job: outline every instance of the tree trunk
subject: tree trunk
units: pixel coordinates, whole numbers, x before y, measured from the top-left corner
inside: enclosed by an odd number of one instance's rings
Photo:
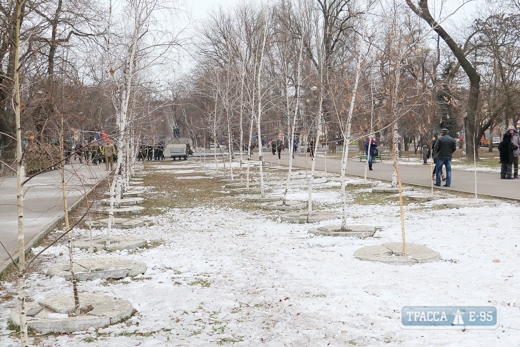
[[[470,81],[470,89],[466,107],[466,116],[464,119],[466,142],[466,157],[468,161],[478,160],[478,148],[473,145],[479,142],[479,138],[477,138],[477,124],[476,120],[479,94],[480,88],[480,76],[472,64],[468,61],[464,52],[436,20],[431,15],[428,8],[428,0],[419,0],[418,7],[410,0],[405,0],[408,5],[416,15],[425,20],[428,24],[446,43],[466,73]]]
[[[18,72],[17,67],[15,70],[15,55],[18,60],[19,52],[20,29],[24,19],[25,11],[26,1],[22,0],[17,0],[12,13],[7,19],[7,27],[9,31],[6,34],[9,41],[16,42],[13,46],[5,44],[2,48],[1,57],[8,55],[7,68],[6,72],[0,70],[0,145],[2,149],[1,159],[9,165],[14,165],[14,162],[17,157],[16,148],[17,144],[16,137],[16,113],[12,106],[12,98],[14,87],[14,77],[15,71]]]
[[[21,111],[19,80],[19,58],[20,30],[23,13],[23,8],[24,0],[16,0],[16,18],[15,31],[13,43],[13,51],[14,57],[13,61],[14,103],[14,107],[16,131],[16,150],[17,184],[17,202],[18,224],[18,244],[19,248],[18,275],[18,301],[20,316],[20,337],[22,346],[28,346],[28,333],[25,306],[26,299],[25,294],[25,282],[26,270],[24,232],[23,196],[22,175],[22,166],[23,154],[21,148],[22,137],[21,132],[21,119],[20,115]]]
[[[260,181],[261,197],[264,198],[265,196],[265,192],[263,172],[263,158],[262,147],[261,124],[262,102],[261,77],[263,60],[264,54],[264,50],[266,45],[268,25],[267,24],[267,17],[264,11],[263,16],[264,32],[262,44],[260,48],[260,53],[258,70],[257,79],[257,99],[258,97],[257,106],[257,141],[259,153],[258,154],[260,177]]]

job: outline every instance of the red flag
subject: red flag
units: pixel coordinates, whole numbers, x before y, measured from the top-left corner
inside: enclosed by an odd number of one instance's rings
[[[110,141],[110,139],[105,133],[103,129],[101,132],[102,139],[106,141]]]

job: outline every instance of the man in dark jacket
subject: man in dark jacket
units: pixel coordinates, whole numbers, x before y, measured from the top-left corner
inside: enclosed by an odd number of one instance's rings
[[[450,187],[451,183],[451,179],[452,173],[451,166],[452,154],[456,149],[456,141],[452,137],[448,135],[448,129],[444,128],[441,131],[442,135],[438,138],[435,144],[434,151],[437,155],[436,170],[436,186],[441,186],[441,179],[442,167],[445,166],[446,170],[446,182],[445,187]]]
[[[513,138],[515,131],[515,127],[509,127],[506,132],[503,136],[503,138],[498,147],[500,156],[501,170],[500,174],[502,179],[512,179],[512,165],[514,162],[514,151],[518,149],[518,145],[514,144]]]

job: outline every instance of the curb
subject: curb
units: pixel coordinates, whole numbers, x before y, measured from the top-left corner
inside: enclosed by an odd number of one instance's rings
[[[64,220],[64,215],[54,220],[47,224],[45,228],[32,239],[25,244],[25,255],[29,252],[35,244],[39,242],[57,226],[61,222]],[[14,264],[18,262],[19,252],[18,250],[12,257],[13,260],[10,259],[2,264],[0,264],[0,276],[2,276],[6,270],[10,269]],[[85,194],[83,197],[79,199],[73,205],[68,208],[68,211],[71,212],[75,210],[85,199]],[[107,176],[102,178],[86,192],[87,196],[98,187],[98,186]]]

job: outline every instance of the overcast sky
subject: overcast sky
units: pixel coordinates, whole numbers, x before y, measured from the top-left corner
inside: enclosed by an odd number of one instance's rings
[[[187,4],[188,8],[191,9],[193,18],[197,20],[203,19],[207,17],[211,12],[219,6],[232,8],[241,1],[237,0],[184,0]]]
[[[194,19],[204,19],[211,11],[219,6],[228,7],[233,7],[241,1],[239,0],[184,0],[189,8],[191,9]],[[450,0],[445,2],[444,7],[445,13],[450,13],[452,12],[465,2],[466,3],[460,11],[463,13],[457,13],[461,15],[474,12],[479,6],[482,6],[483,0]],[[441,0],[430,1],[430,8],[433,13],[440,9]]]
[[[454,31],[450,28],[456,28],[452,35],[457,37],[456,32],[466,25],[468,19],[473,19],[477,10],[483,7],[486,0],[444,0],[445,2],[442,8],[441,24],[449,31]],[[205,19],[216,9],[222,6],[224,10],[233,8],[241,2],[254,1],[263,1],[261,0],[181,0],[189,13],[191,13],[191,26]],[[438,18],[441,7],[442,0],[430,0],[430,10]],[[184,58],[182,66],[178,71],[186,71],[192,66],[193,60]]]

